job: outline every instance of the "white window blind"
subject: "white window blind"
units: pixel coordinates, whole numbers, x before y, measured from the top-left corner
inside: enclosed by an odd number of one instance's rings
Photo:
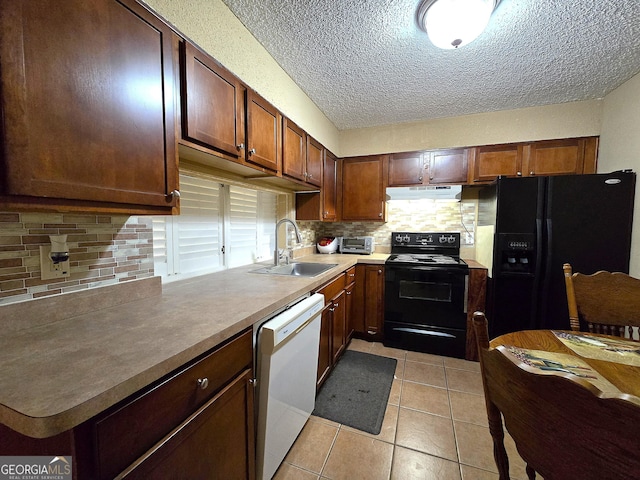
[[[222,185],[216,180],[180,173],[181,213],[177,216],[157,216],[153,218],[154,266],[156,274],[175,279],[196,275],[270,259],[273,255],[277,194],[235,186]]]

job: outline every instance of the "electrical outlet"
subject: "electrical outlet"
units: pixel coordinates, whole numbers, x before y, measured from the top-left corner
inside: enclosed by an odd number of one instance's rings
[[[70,264],[69,260],[55,264],[50,258],[51,246],[47,245],[48,246],[40,246],[40,255],[41,279],[45,280],[61,278],[65,278],[70,276]]]

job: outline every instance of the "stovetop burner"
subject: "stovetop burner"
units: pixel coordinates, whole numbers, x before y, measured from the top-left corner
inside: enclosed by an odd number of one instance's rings
[[[387,261],[389,263],[425,264],[432,265],[460,265],[465,263],[460,260],[450,256],[445,255],[423,254],[399,254],[395,255],[391,255]]]
[[[466,263],[459,258],[460,246],[460,234],[456,232],[448,233],[431,233],[395,232],[392,235],[392,243],[391,254],[386,263],[390,264],[425,265],[436,267],[467,267]]]

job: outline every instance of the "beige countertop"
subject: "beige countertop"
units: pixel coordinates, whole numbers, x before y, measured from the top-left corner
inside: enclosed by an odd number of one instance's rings
[[[68,430],[87,420],[271,314],[283,306],[320,286],[338,274],[357,263],[383,264],[388,255],[315,255],[295,259],[301,261],[339,264],[316,277],[290,277],[252,273],[263,265],[256,264],[166,284],[161,287],[157,278],[137,281],[149,286],[145,294],[137,295],[135,285],[123,284],[109,291],[110,287],[85,291],[75,298],[73,293],[53,298],[0,307],[0,316],[15,318],[14,327],[6,329],[0,335],[0,423],[26,435],[43,438]],[[112,290],[120,299],[114,303],[107,299]],[[66,317],[59,312],[65,309],[74,315]]]

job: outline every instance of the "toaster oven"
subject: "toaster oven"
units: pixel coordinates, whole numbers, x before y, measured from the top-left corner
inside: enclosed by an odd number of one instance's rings
[[[374,240],[372,236],[356,236],[354,237],[341,237],[339,247],[340,253],[355,254],[372,254],[374,250]]]

